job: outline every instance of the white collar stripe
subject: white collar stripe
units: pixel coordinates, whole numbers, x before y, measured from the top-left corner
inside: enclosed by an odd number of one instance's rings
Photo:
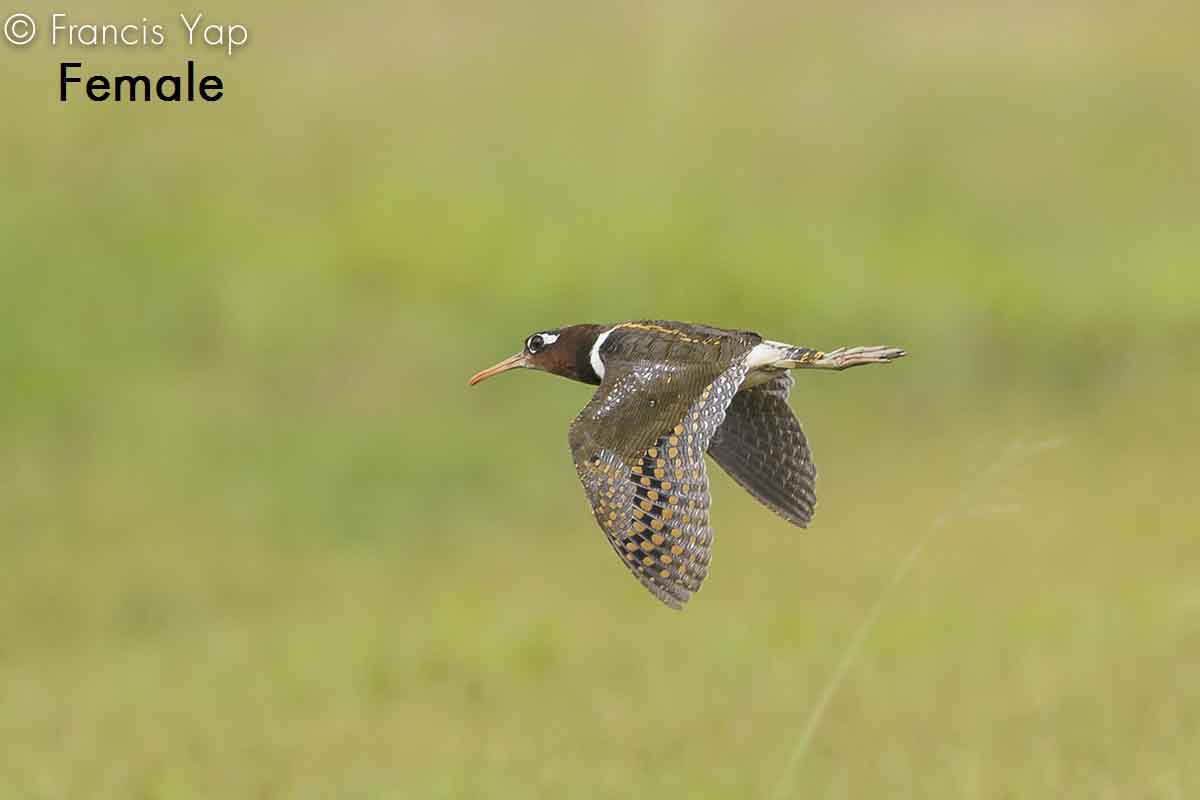
[[[610,329],[600,334],[596,339],[590,352],[590,363],[597,376],[603,381],[605,374],[605,368],[602,360],[600,356],[600,349],[604,342],[614,329]]]

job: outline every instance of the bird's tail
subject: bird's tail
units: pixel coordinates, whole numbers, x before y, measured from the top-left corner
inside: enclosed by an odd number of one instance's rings
[[[801,347],[794,347],[777,362],[777,366],[789,369],[824,369],[840,371],[856,366],[879,363],[888,363],[907,355],[906,351],[900,348],[888,346],[860,346],[851,348],[843,347],[826,352]]]

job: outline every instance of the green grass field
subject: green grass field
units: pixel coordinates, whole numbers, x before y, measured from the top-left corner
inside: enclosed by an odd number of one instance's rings
[[[1191,4],[965,7],[935,1],[903,10],[783,4],[638,5],[366,3],[351,9],[267,2],[209,14],[250,26],[252,42],[232,60],[171,45],[156,53],[0,48],[6,115],[0,141],[0,797],[622,798],[627,797],[1186,798],[1200,794],[1200,558],[1194,482],[1200,468],[1200,69]],[[912,354],[892,367],[800,376],[792,401],[814,444],[821,507],[806,533],[771,516],[713,466],[714,568],[685,613],[661,608],[620,566],[591,520],[566,449],[566,428],[590,389],[538,374],[511,375],[468,390],[466,376],[514,351],[529,332],[569,322],[688,318],[814,346],[896,343]],[[177,71],[189,56],[225,79],[227,99],[212,107],[57,103],[57,63],[71,56],[99,71]],[[117,0],[73,15],[136,21],[153,10]],[[880,604],[861,647],[846,651]]]

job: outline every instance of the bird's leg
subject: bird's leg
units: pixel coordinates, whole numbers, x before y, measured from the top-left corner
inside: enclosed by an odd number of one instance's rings
[[[866,364],[886,363],[907,355],[903,349],[889,346],[860,346],[848,348],[843,347],[827,352],[814,351],[809,358],[801,360],[795,368],[825,369],[839,371]]]

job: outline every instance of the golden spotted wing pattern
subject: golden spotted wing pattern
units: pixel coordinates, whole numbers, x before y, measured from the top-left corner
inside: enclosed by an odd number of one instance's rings
[[[593,448],[594,436],[578,436],[575,427],[590,422],[586,407],[573,426],[572,445],[577,471],[595,516],[614,550],[645,587],[670,607],[681,608],[707,577],[713,536],[709,521],[709,495],[704,456],[713,435],[725,417],[725,411],[746,373],[739,363],[700,388],[681,418],[665,422],[661,434],[631,458],[620,454],[621,446]],[[637,392],[629,392],[626,402],[639,402]]]
[[[712,440],[708,452],[727,473],[763,504],[797,526],[804,527],[811,521],[816,503],[815,490],[816,471],[805,435],[787,400],[794,381],[789,373],[783,372],[766,383],[739,391],[730,404],[725,420]]]

